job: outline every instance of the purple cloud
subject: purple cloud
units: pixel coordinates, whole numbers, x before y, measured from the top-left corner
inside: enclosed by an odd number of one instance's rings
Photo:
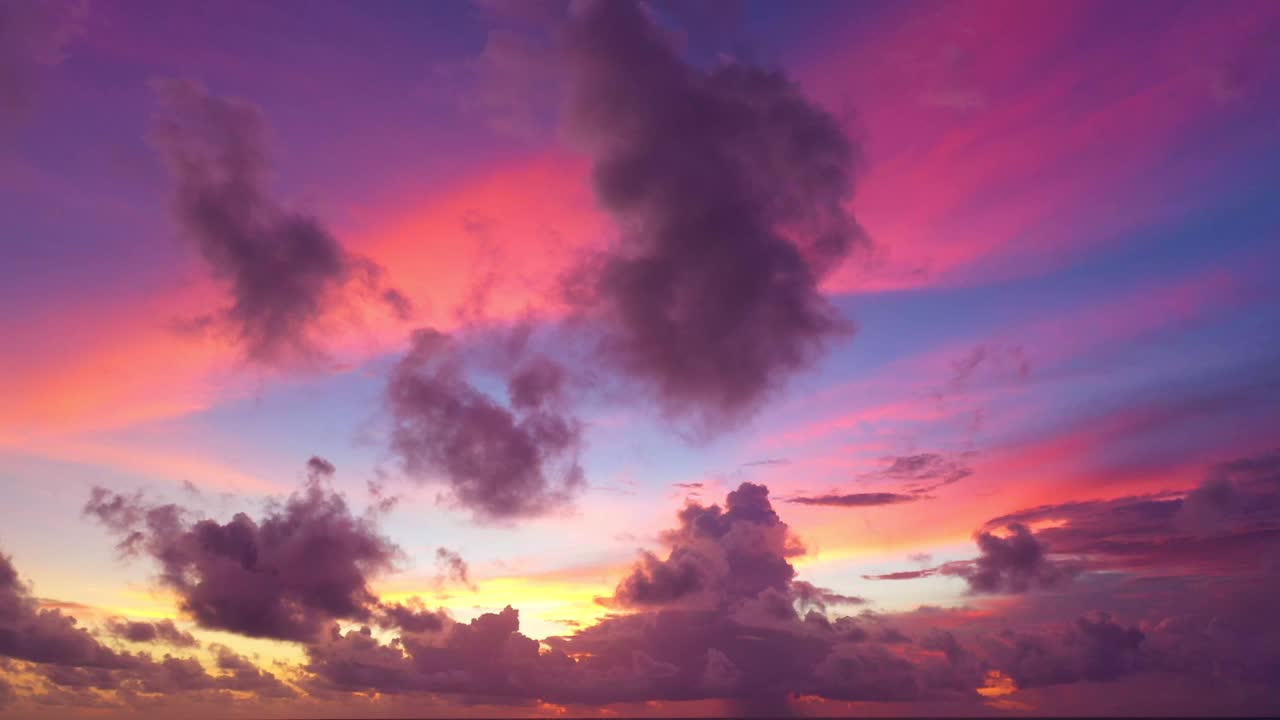
[[[316,637],[335,618],[366,620],[378,602],[368,587],[368,577],[390,569],[399,549],[379,534],[369,520],[352,515],[342,497],[324,487],[333,465],[315,458],[305,487],[282,504],[271,506],[260,521],[239,512],[225,525],[209,519],[193,520],[190,512],[175,505],[145,506],[136,498],[126,498],[102,488],[95,488],[83,511],[123,537],[122,546],[130,552],[148,554],[160,567],[160,582],[178,595],[180,609],[202,626],[251,636],[303,641]]]
[[[795,504],[840,507],[870,507],[905,503],[920,500],[922,496],[887,492],[875,492],[873,493],[829,494],[817,496],[801,496],[789,498],[785,501]]]
[[[77,625],[77,620],[58,609],[42,609],[21,580],[8,557],[0,553],[0,705],[27,700],[37,703],[89,707],[138,708],[143,700],[138,694],[201,693],[205,701],[230,691],[249,692],[260,698],[294,697],[297,693],[269,672],[261,670],[245,658],[224,649],[219,651],[219,668],[225,672],[215,675],[208,673],[197,659],[166,655],[158,661],[148,654],[118,651],[104,645],[88,630]],[[195,639],[175,629],[168,620],[157,623],[109,625],[111,631],[122,630],[130,641],[151,642],[137,637],[148,633],[135,625],[150,625],[155,638],[171,637],[173,645],[192,646]],[[41,677],[48,685],[44,692],[19,698],[2,674],[17,668]],[[115,703],[109,703],[90,690],[115,690]]]
[[[199,643],[194,636],[176,627],[172,620],[167,619],[153,622],[147,621],[130,621],[123,618],[110,619],[106,624],[107,631],[116,637],[135,643],[148,643],[165,644],[175,647],[198,647]]]
[[[581,430],[578,422],[563,411],[563,373],[550,359],[536,358],[516,368],[509,381],[511,408],[493,401],[468,383],[451,338],[434,330],[420,330],[414,333],[412,348],[393,370],[385,393],[393,421],[391,446],[411,478],[426,482],[443,482],[450,490],[452,502],[473,512],[479,520],[502,521],[544,514],[567,504],[584,481],[577,459]]]
[[[567,29],[573,129],[593,154],[595,191],[601,205],[618,219],[621,241],[571,281],[571,296],[601,327],[603,356],[616,367],[650,386],[668,413],[693,419],[703,432],[743,419],[790,375],[812,364],[832,339],[850,328],[818,290],[818,280],[865,239],[847,207],[860,154],[834,118],[808,101],[782,72],[731,62],[708,71],[686,63],[638,3],[629,2],[584,3],[574,14]]]
[[[980,552],[980,556],[970,563],[944,567],[943,573],[963,576],[974,593],[1022,593],[1034,588],[1046,589],[1054,587],[1072,578],[1079,571],[1073,566],[1055,562],[1048,558],[1047,549],[1026,526],[1015,523],[1008,525],[1009,537],[1003,537],[987,532],[980,532],[976,539]]]
[[[408,313],[407,299],[396,290],[381,287],[381,270],[367,259],[348,253],[316,218],[285,209],[269,195],[267,178],[269,168],[265,124],[259,108],[244,101],[214,96],[198,83],[170,80],[156,85],[162,107],[152,137],[176,183],[173,205],[177,222],[196,244],[215,279],[227,287],[233,302],[217,319],[232,331],[250,361],[275,365],[310,363],[324,356],[315,329],[324,312],[342,302],[353,282],[367,292],[377,294],[401,318]]]

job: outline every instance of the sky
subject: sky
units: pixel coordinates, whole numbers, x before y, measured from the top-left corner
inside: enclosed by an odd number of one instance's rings
[[[1272,2],[858,2],[486,0],[452,2],[0,0],[0,717],[388,717],[1278,715],[1280,624],[1271,610],[1280,581],[1280,293],[1280,4]]]

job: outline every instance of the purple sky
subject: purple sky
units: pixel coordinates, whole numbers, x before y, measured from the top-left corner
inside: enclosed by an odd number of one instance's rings
[[[397,717],[1279,714],[1280,627],[1270,610],[1280,579],[1280,298],[1271,274],[1280,264],[1280,6],[1272,2],[528,2],[152,2],[0,0],[0,478],[0,717]]]

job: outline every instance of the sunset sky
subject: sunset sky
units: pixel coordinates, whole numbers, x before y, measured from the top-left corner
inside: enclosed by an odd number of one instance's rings
[[[0,0],[0,717],[441,717],[1280,714],[1280,286],[1280,2],[1259,2],[413,1]]]

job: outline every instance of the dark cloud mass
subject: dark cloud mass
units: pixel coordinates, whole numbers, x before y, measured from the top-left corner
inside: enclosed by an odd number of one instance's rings
[[[668,412],[693,419],[703,432],[742,419],[791,374],[811,364],[846,324],[817,288],[819,279],[865,239],[844,206],[851,196],[859,152],[832,117],[809,102],[783,73],[732,62],[707,71],[685,63],[639,4],[623,1],[584,3],[571,19],[567,33],[573,93],[573,127],[594,154],[594,183],[599,202],[616,217],[622,241],[571,283],[573,297],[601,323],[604,355],[617,367],[651,385]]]
[[[566,505],[584,482],[577,458],[581,429],[577,421],[563,412],[563,372],[549,358],[535,358],[517,367],[509,379],[510,408],[497,403],[472,386],[465,377],[461,361],[450,337],[430,329],[415,332],[410,350],[393,371],[387,387],[387,400],[394,424],[390,444],[410,478],[444,483],[449,487],[452,502],[473,512],[478,519],[502,521],[543,514]]]
[[[194,636],[178,628],[173,621],[167,619],[155,622],[145,621],[131,621],[121,618],[116,618],[107,622],[106,628],[113,636],[135,643],[152,643],[165,644],[175,647],[197,647],[199,643]]]
[[[1258,508],[1277,492],[1274,457],[1248,459],[1216,467],[1202,486],[1185,495],[1200,510],[1185,512],[1179,495],[1035,508],[991,521],[975,537],[980,555],[975,559],[875,577],[877,580],[944,575],[966,579],[979,606],[883,613],[861,607],[854,617],[832,611],[865,604],[860,598],[797,579],[792,559],[806,552],[776,512],[763,485],[744,483],[716,505],[688,502],[662,537],[663,552],[644,551],[603,603],[613,611],[596,623],[539,642],[521,633],[514,606],[460,622],[420,601],[381,603],[343,580],[341,596],[359,596],[359,609],[327,607],[306,616],[313,633],[277,632],[276,637],[306,637],[298,682],[316,697],[336,697],[335,693],[451,693],[465,702],[538,702],[589,705],[712,698],[727,700],[734,713],[779,714],[799,695],[851,701],[946,701],[976,713],[985,707],[975,689],[1005,681],[1013,691],[1080,683],[1120,683],[1144,674],[1181,673],[1180,678],[1214,678],[1225,701],[1251,712],[1276,706],[1256,689],[1280,680],[1275,624],[1269,619],[1277,564],[1214,580],[1163,575],[1143,583],[1123,575],[1080,573],[1098,566],[1080,534],[1117,529],[1124,544],[1131,536],[1224,532],[1222,522],[1233,517],[1249,528],[1271,521]],[[185,521],[185,512],[144,506],[137,500],[98,492],[88,510],[119,532],[142,534],[125,546],[156,554],[157,538],[169,539],[160,555],[181,562],[200,524]],[[252,692],[293,692],[245,660],[211,645],[220,675],[212,676],[190,660],[167,658],[148,666],[137,687],[185,692],[217,692],[233,686],[261,688]],[[346,509],[329,498],[331,513],[303,512],[327,496],[307,492],[272,510],[250,535],[257,544],[236,546],[236,567],[262,572],[262,561],[244,568],[239,547],[255,546],[259,557],[284,557],[266,537],[284,537],[268,528],[336,526],[315,518],[337,515],[337,528],[352,521]],[[109,686],[135,657],[101,648],[47,674],[66,691]],[[267,584],[290,605],[321,607],[302,590],[311,586],[290,576]],[[1022,594],[1037,589],[1034,598],[1001,600],[1002,613],[991,613],[984,593]],[[1057,517],[1065,521],[1034,534],[1025,523]],[[1070,553],[1051,551],[1043,536],[1055,532]],[[205,560],[187,562],[192,583],[199,582]],[[14,587],[15,575],[0,564],[0,587]],[[312,462],[313,484],[330,470],[320,461]],[[237,521],[223,525],[210,537],[222,538]],[[88,636],[63,622],[61,632]],[[439,557],[445,567],[455,555],[446,550]],[[1101,600],[1116,612],[1091,610]],[[222,628],[253,635],[255,627]],[[222,554],[224,546],[211,544],[205,552]],[[236,572],[226,584],[242,587]]]
[[[0,554],[0,657],[47,664],[108,669],[134,667],[140,662],[135,656],[115,651],[99,643],[88,630],[78,626],[76,619],[57,609],[41,609],[19,577],[16,569],[8,557]]]
[[[380,642],[367,628],[340,633],[336,627],[324,642],[308,647],[308,667],[318,688],[395,692],[448,691],[485,697],[510,696],[564,703],[581,703],[728,698],[753,711],[782,708],[791,692],[849,699],[902,699],[969,695],[977,680],[954,675],[946,661],[912,664],[887,648],[909,641],[883,619],[874,616],[830,618],[822,610],[827,606],[857,604],[861,600],[796,580],[789,559],[804,551],[771,507],[765,487],[746,483],[728,495],[724,506],[690,503],[678,515],[678,525],[663,536],[670,550],[665,559],[646,552],[605,603],[624,612],[566,637],[546,638],[550,651],[539,652],[537,643],[519,633],[518,612],[510,607],[463,624],[444,618],[441,625],[407,632],[389,643]]]
[[[297,693],[269,672],[257,668],[250,660],[223,648],[219,655],[219,675],[209,674],[197,659],[167,655],[158,660],[148,654],[115,650],[101,643],[88,629],[79,626],[76,619],[57,609],[41,609],[7,556],[0,554],[0,707],[21,701],[4,676],[7,671],[24,670],[45,685],[43,692],[23,698],[36,703],[137,710],[142,702],[139,693],[172,695],[180,693],[199,693],[201,700],[228,699],[227,691],[252,692],[259,698],[288,698]],[[191,636],[176,629],[170,620],[153,623],[112,622],[107,629],[133,642],[150,642],[160,639],[174,646],[191,647],[197,644]],[[116,692],[109,698],[96,693],[102,689]]]
[[[1001,525],[991,526],[974,536],[981,554],[973,560],[951,562],[935,567],[873,575],[862,575],[867,580],[911,580],[930,577],[938,574],[963,578],[968,584],[970,592],[977,594],[1019,594],[1034,590],[1048,590],[1062,585],[1077,576],[1084,569],[1074,559],[1055,559],[1051,557],[1047,545],[1026,526],[1016,521]],[[993,531],[1002,526],[1007,532],[1004,536]]]
[[[122,547],[129,552],[146,554],[158,563],[161,583],[178,595],[180,609],[203,627],[230,631],[250,636],[304,641],[316,637],[335,618],[366,620],[377,603],[366,582],[371,575],[390,569],[399,551],[366,520],[352,514],[341,496],[326,489],[324,480],[333,467],[318,458],[310,463],[312,473],[304,488],[281,504],[271,506],[260,521],[240,512],[224,525],[209,519],[194,519],[189,511],[175,505],[146,506],[138,497],[128,498],[97,487],[83,510],[122,537]]]
[[[379,296],[399,317],[408,313],[407,299],[397,291],[380,287],[381,270],[369,260],[348,253],[316,218],[283,208],[269,193],[266,130],[259,108],[246,102],[214,96],[194,82],[169,81],[156,84],[162,107],[152,136],[175,180],[174,213],[180,225],[198,247],[214,278],[228,288],[233,302],[220,317],[235,336],[248,359],[258,363],[284,365],[313,362],[325,355],[316,336],[316,325],[327,310],[343,302],[346,292],[354,287]]]
[[[1034,588],[1047,589],[1069,580],[1077,570],[1071,565],[1052,561],[1047,554],[1047,549],[1026,526],[1015,523],[1008,525],[1009,535],[1004,537],[987,532],[980,532],[976,539],[981,555],[970,564],[960,565],[954,569],[944,568],[943,572],[963,576],[974,593],[1022,593]]]
[[[1280,453],[1273,452],[1216,465],[1210,469],[1201,483],[1186,493],[1170,492],[1100,501],[1082,501],[1036,507],[992,519],[986,529],[1007,525],[1045,522],[1050,524],[1036,534],[1057,552],[1082,558],[1090,569],[1141,572],[1162,568],[1213,574],[1254,574],[1267,571],[1267,562],[1280,554]]]

